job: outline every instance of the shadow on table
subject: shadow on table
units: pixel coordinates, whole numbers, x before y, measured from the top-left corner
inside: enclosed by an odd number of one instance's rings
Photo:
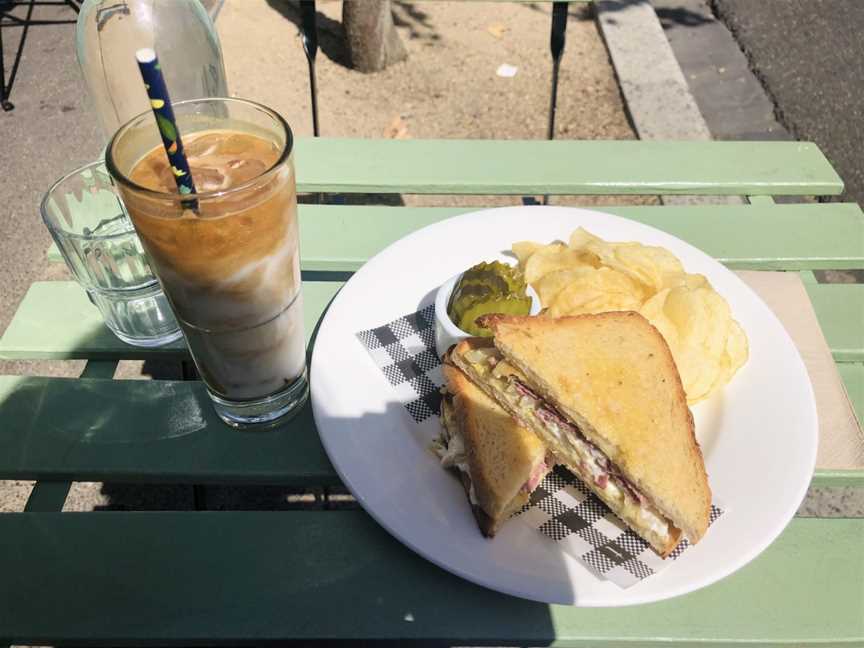
[[[224,510],[251,511],[356,509],[360,506],[344,487],[331,485],[315,487],[254,485],[249,486],[219,485],[173,485],[106,482],[102,484],[101,495],[108,498],[108,503],[96,506],[94,510]],[[282,426],[273,429],[238,431],[214,422],[216,417],[211,404],[201,390],[194,403],[187,398],[180,406],[184,413],[184,418],[201,418],[202,428],[210,431],[211,439],[220,437],[230,439],[224,446],[212,441],[202,446],[212,454],[218,455],[222,447],[231,447],[236,434],[262,434],[262,439],[272,444],[279,434],[287,433]],[[142,372],[154,379],[181,380],[193,380],[197,378],[194,366],[189,359],[166,358],[146,361]],[[296,426],[305,431],[304,443],[311,443],[319,453],[323,454],[312,423],[311,406],[308,402],[303,410],[287,426]],[[311,355],[321,322],[328,309],[328,303],[311,334],[307,350],[307,366],[311,366]],[[287,451],[285,444],[277,444],[278,450]],[[162,427],[158,421],[153,421],[153,427]],[[204,427],[204,420],[212,421]],[[191,414],[194,408],[198,414]],[[219,460],[214,455],[211,460]]]
[[[241,431],[219,424],[203,386],[195,382],[92,380],[50,380],[14,377],[0,394],[0,416],[12,424],[0,426],[0,464],[14,465],[21,472],[39,469],[72,474],[145,476],[152,481],[196,474],[201,466],[223,467],[227,479],[265,481],[287,477],[303,482],[336,483],[307,405],[293,421],[268,429]],[[292,610],[290,596],[308,597],[311,590],[334,611],[365,607],[367,613],[404,615],[406,637],[436,637],[435,629],[471,639],[482,626],[484,636],[494,636],[495,615],[504,609],[519,616],[515,631],[543,644],[555,636],[547,606],[505,597],[462,581],[412,554],[367,516],[355,511],[311,512],[296,516],[275,514],[254,529],[228,523],[230,513],[195,514],[182,517],[183,560],[202,560],[200,549],[214,531],[230,535],[228,559],[215,571],[209,562],[195,573],[218,580],[230,569],[240,585],[236,591],[196,585],[194,589],[228,615],[249,613],[246,609],[232,608],[221,597],[248,590],[263,565],[282,565],[293,550],[311,560],[328,561],[317,580],[302,584],[280,604]],[[477,529],[457,476],[450,483],[431,454],[427,463],[390,475],[382,474],[394,487],[376,495],[378,511],[405,510],[416,503],[404,499],[405,490],[415,491],[424,472],[441,491],[424,504],[430,513],[422,518],[424,526],[458,555],[464,541],[493,564],[521,574],[520,560],[501,558],[515,552],[511,545],[486,543]],[[231,488],[213,486],[205,497],[208,508],[274,510],[323,507],[319,491],[288,486]],[[189,510],[195,503],[189,487],[112,483],[103,484],[101,493],[109,499],[98,510],[165,509]],[[369,438],[392,434],[400,414],[409,420],[401,403],[391,401],[382,409],[330,423],[350,440],[364,446]],[[438,606],[429,591],[471,604],[489,603],[457,619],[437,619]],[[172,542],[156,533],[141,534],[141,550],[154,560],[153,571],[176,569],[176,562],[159,563],[159,543]],[[538,551],[544,573],[557,574],[566,568],[557,552]],[[550,595],[566,599],[570,586],[567,582],[549,583]],[[351,603],[357,592],[369,591],[371,582],[377,600]],[[395,451],[381,455],[381,468],[407,454]],[[417,429],[410,441],[428,445],[427,431]],[[365,634],[376,636],[374,623],[359,620]],[[377,457],[366,457],[366,468],[378,469]],[[147,516],[133,516],[129,524],[139,524]],[[331,507],[350,507],[348,499]],[[307,521],[297,530],[300,517]],[[355,551],[354,540],[362,541]]]

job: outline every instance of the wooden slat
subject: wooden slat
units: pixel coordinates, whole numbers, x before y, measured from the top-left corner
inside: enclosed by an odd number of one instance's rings
[[[780,206],[727,206],[601,207],[596,209],[657,227],[690,243],[731,267],[740,269],[782,270],[855,268],[864,267],[864,215],[856,204],[814,204]],[[303,205],[301,209],[301,233],[304,270],[356,270],[369,258],[391,243],[419,228],[477,208],[395,208],[367,206],[325,206]]]
[[[774,194],[817,195],[840,194],[844,184],[815,144],[803,142],[631,141],[572,141],[412,140],[300,138],[296,145],[298,188],[303,191],[445,194],[722,194],[755,195]]]
[[[129,346],[118,339],[106,329],[97,310],[90,304],[82,290],[73,282],[35,282],[30,288],[0,343],[0,357],[13,359],[97,359],[101,358],[132,359],[155,357],[187,357],[185,345],[182,341],[160,348],[149,350]],[[838,360],[864,360],[864,340],[860,317],[854,316],[864,297],[864,286],[849,284],[820,284],[807,287],[830,348]],[[304,310],[307,337],[311,334],[323,311],[342,284],[337,282],[308,282],[304,284],[305,298]]]
[[[201,382],[147,381],[116,381],[36,377],[0,376],[0,464],[0,479],[107,481],[153,483],[242,484],[309,486],[326,486],[342,484],[322,448],[308,404],[292,421],[270,430],[256,430],[254,437],[229,428],[217,419]],[[818,470],[814,480],[820,485],[864,485],[864,470],[846,474]],[[857,384],[857,395],[850,389],[860,417],[864,376],[861,365],[840,364],[840,369],[848,388]],[[857,367],[857,371],[847,372],[848,367]]]
[[[427,562],[390,537],[361,511],[336,512],[58,513],[0,515],[0,538],[15,538],[0,554],[0,637],[17,644],[160,645],[205,645],[286,640],[426,640],[459,645],[490,644],[596,646],[822,646],[859,645],[864,639],[864,556],[860,549],[864,520],[796,519],[769,549],[734,575],[695,593],[663,602],[624,608],[581,608],[540,604],[502,595],[464,581]]]
[[[745,269],[835,269],[864,267],[864,217],[858,205],[833,203],[795,205],[676,206],[652,207],[627,206],[590,208],[625,217],[660,228],[691,243],[732,267]],[[302,264],[305,270],[344,271],[356,270],[369,258],[391,243],[422,227],[478,208],[395,208],[376,206],[334,206],[300,205]],[[63,261],[53,243],[48,252],[49,261]]]
[[[839,470],[830,469],[832,470],[816,470],[811,481],[810,488],[822,488],[827,487],[832,488],[847,487],[864,488],[864,471],[851,469]]]
[[[835,359],[839,361],[864,361],[864,284],[808,284],[806,288],[817,314],[820,325],[831,348]]]
[[[105,326],[98,311],[89,301],[84,291],[75,282],[33,282],[20,305],[15,316],[0,341],[0,358],[57,359],[108,359],[187,358],[188,353],[183,339],[161,347],[147,349],[126,344],[113,335]],[[307,341],[314,330],[324,310],[341,286],[341,282],[304,282],[304,316]]]
[[[255,430],[254,434],[240,432],[223,424],[217,417],[201,382],[103,380],[0,376],[0,479],[145,482],[149,483],[335,485],[340,483],[320,443],[308,404],[292,421],[271,429]]]

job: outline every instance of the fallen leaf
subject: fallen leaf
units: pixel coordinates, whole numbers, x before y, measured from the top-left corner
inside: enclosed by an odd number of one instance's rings
[[[409,138],[408,131],[408,125],[403,119],[401,115],[396,115],[383,132],[383,137],[390,139],[405,139]]]
[[[495,23],[487,26],[487,32],[491,34],[494,37],[498,39],[502,38],[504,34],[509,31],[509,27],[506,26],[500,23]]]

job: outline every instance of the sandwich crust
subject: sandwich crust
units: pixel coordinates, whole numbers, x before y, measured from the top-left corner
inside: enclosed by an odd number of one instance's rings
[[[522,489],[546,458],[546,448],[533,432],[525,428],[465,376],[461,370],[445,362],[442,368],[448,391],[452,394],[453,420],[463,438],[471,482],[465,484],[470,496],[472,482],[475,501],[472,503],[478,523],[485,535],[493,536],[502,523],[527,502],[529,494]]]
[[[640,314],[633,312],[610,312],[558,318],[486,316],[481,324],[494,331],[494,343],[507,360],[524,373],[533,388],[578,426],[587,439],[598,447],[641,492],[695,544],[704,534],[709,522],[711,496],[701,451],[695,438],[694,423],[674,360],[662,335]]]

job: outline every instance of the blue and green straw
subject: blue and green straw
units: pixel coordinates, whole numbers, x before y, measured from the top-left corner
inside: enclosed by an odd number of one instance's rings
[[[196,190],[173,110],[159,62],[154,50],[150,48],[142,48],[135,53],[138,64],[169,162],[179,193],[183,196],[195,194]],[[183,207],[197,210],[197,199],[183,200]]]

